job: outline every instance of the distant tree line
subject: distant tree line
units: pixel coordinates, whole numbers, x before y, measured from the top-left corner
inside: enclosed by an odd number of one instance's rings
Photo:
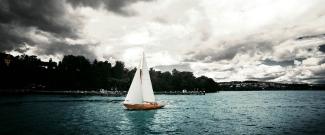
[[[316,84],[298,83],[282,83],[270,82],[252,81],[234,81],[230,82],[220,82],[218,83],[222,90],[225,91],[247,91],[266,90],[325,90],[325,84]]]
[[[0,53],[0,89],[22,89],[45,90],[97,90],[102,89],[123,91],[128,90],[136,70],[136,68],[132,69],[127,69],[122,61],[118,61],[113,65],[107,61],[99,61],[95,60],[91,62],[83,56],[79,56],[67,55],[63,57],[62,61],[56,62],[52,61],[52,59],[46,62],[41,60],[35,56],[22,55],[20,56],[14,56],[4,53]],[[171,72],[166,72],[156,71],[151,68],[150,73],[154,91],[180,91],[184,89],[189,90],[196,90],[210,92],[218,91],[220,87],[213,79],[203,76],[199,77],[195,77],[192,72],[180,72],[175,69]]]

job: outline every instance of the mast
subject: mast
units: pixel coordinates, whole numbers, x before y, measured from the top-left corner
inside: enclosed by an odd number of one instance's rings
[[[142,68],[141,66],[142,72],[140,73],[142,73],[141,77],[142,81],[141,85],[142,87],[143,100],[146,102],[155,102],[155,98],[153,90],[151,81],[149,72],[146,61],[144,52],[143,51],[142,62]]]

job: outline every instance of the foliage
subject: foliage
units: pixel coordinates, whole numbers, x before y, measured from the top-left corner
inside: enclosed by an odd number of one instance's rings
[[[83,56],[79,56],[67,55],[58,63],[52,61],[51,59],[47,62],[42,61],[35,56],[24,55],[15,57],[11,55],[3,53],[0,53],[0,73],[1,82],[0,89],[19,89],[52,90],[96,90],[100,89],[115,90],[128,90],[136,70],[136,69],[128,70],[122,61],[118,61],[113,65],[107,61],[99,61],[95,60],[91,62]],[[181,72],[174,69],[172,73],[168,72],[155,71],[152,67],[150,70],[150,74],[154,90],[157,91],[180,91],[184,89],[189,90],[197,90],[209,92],[213,92],[219,90],[219,85],[210,78],[203,76],[196,78],[192,72]]]

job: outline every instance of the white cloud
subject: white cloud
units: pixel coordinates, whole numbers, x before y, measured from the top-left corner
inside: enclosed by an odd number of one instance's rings
[[[81,28],[80,39],[64,39],[68,44],[97,44],[87,48],[100,60],[121,60],[125,62],[127,67],[137,66],[143,48],[147,55],[149,67],[168,67],[172,66],[193,71],[195,75],[205,75],[213,78],[218,81],[226,81],[256,79],[272,81],[292,81],[303,82],[314,75],[314,69],[323,70],[320,63],[324,60],[324,54],[318,50],[318,46],[325,43],[325,36],[298,40],[302,36],[325,34],[325,0],[249,0],[220,0],[216,1],[208,0],[158,0],[150,2],[139,2],[123,7],[135,12],[135,16],[123,16],[108,11],[101,7],[97,9],[86,7],[80,7],[73,9],[69,6],[68,12],[79,16],[82,20],[83,27]],[[30,33],[38,43],[49,42],[46,33]],[[273,65],[264,64],[265,60],[271,61]],[[285,66],[278,64],[293,61]]]

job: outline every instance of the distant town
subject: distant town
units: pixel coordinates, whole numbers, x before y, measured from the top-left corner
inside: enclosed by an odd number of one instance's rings
[[[269,82],[251,81],[233,81],[231,82],[218,82],[219,85],[223,91],[237,91],[262,90],[325,90],[325,84],[315,84],[297,83],[283,83]]]

